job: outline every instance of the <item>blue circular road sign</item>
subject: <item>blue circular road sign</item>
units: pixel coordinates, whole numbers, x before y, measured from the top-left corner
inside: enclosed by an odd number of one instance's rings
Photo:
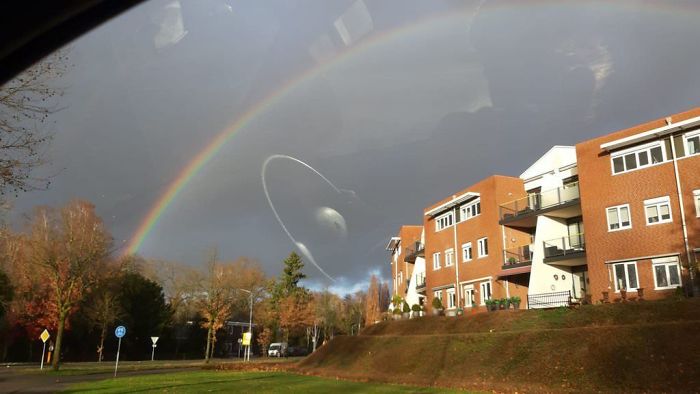
[[[115,330],[115,334],[117,338],[122,338],[126,333],[126,328],[123,326],[118,326]]]

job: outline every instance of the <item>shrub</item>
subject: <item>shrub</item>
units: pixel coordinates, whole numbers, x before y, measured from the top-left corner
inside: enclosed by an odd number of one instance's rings
[[[402,309],[403,313],[409,313],[411,309],[410,308],[408,304],[404,301],[402,305]]]
[[[496,300],[488,299],[484,301],[484,303],[486,306],[490,306],[494,304]]]
[[[443,306],[441,300],[438,298],[433,298],[432,305],[433,308],[436,309],[443,309]]]
[[[519,303],[521,302],[521,298],[518,296],[514,296],[510,298],[511,303]]]
[[[421,306],[417,304],[413,304],[411,307],[411,310],[414,312],[420,312],[422,308],[421,307]]]
[[[401,312],[400,308],[396,307],[395,307],[392,312],[392,314],[396,315],[400,315],[401,313]]]
[[[501,306],[505,307],[506,303],[506,299],[504,298],[500,298],[502,299],[497,300],[497,303]]]
[[[514,264],[518,262],[518,261],[515,257],[512,257],[508,258],[508,263],[510,264]]]

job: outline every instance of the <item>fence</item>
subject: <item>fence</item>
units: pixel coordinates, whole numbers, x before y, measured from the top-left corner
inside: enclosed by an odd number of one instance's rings
[[[563,307],[568,307],[571,303],[571,291],[561,291],[559,292],[544,293],[528,295],[528,309],[550,308]]]

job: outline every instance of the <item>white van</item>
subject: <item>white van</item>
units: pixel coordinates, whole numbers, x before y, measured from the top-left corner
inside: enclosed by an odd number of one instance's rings
[[[268,356],[271,357],[286,357],[287,355],[288,344],[285,342],[281,342],[279,343],[271,343],[268,349]]]

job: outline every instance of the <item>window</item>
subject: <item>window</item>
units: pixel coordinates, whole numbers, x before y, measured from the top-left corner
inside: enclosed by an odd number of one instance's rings
[[[631,151],[629,150],[617,153],[611,156],[613,174],[621,173],[647,167],[661,163],[665,160],[664,154],[661,142],[656,142],[640,148],[635,148]]]
[[[696,212],[696,216],[699,217],[700,217],[700,190],[694,190],[693,193],[693,199],[695,204]]]
[[[607,208],[607,217],[608,227],[609,231],[614,231],[626,229],[631,228],[631,224],[629,204],[623,205]]]
[[[471,307],[475,305],[475,296],[474,298],[475,293],[473,285],[466,285],[463,287],[463,291],[465,300],[465,307]]]
[[[480,198],[475,199],[477,200],[464,205],[460,209],[460,221],[463,221],[479,215],[481,212]]]
[[[472,250],[472,246],[471,242],[462,245],[462,252],[463,262],[471,261],[473,257]]]
[[[440,254],[441,253],[437,252],[433,254],[433,269],[435,270],[440,269]]]
[[[668,196],[659,198],[647,200],[644,201],[647,224],[648,225],[670,222],[672,221],[671,214],[670,201]]]
[[[631,290],[636,290],[638,286],[638,282],[637,269],[636,262],[627,262],[623,263],[618,263],[613,265],[613,268],[615,280],[615,291],[619,291],[620,289]]]
[[[446,267],[451,266],[454,264],[454,251],[453,249],[449,249],[445,251],[445,265]]]
[[[455,290],[454,288],[450,288],[446,290],[447,296],[447,307],[448,309],[455,308],[456,304]]]
[[[675,288],[681,285],[680,280],[680,270],[678,261],[678,257],[672,257],[652,259],[652,266],[655,284],[655,289],[666,289]]]
[[[436,231],[440,231],[444,229],[445,228],[452,226],[453,222],[453,212],[449,212],[436,218]]]
[[[399,272],[398,278],[398,282],[399,286],[403,284],[403,277],[402,272]]]
[[[687,155],[700,154],[700,131],[696,131],[685,135],[686,151]]]
[[[489,282],[484,282],[480,284],[481,298],[481,305],[484,305],[486,300],[492,299],[491,298],[491,283]]]
[[[439,299],[441,302],[442,300],[442,290],[436,290],[438,291],[434,291],[434,298]]]
[[[478,240],[478,256],[479,258],[488,256],[488,241],[486,237],[485,237]]]

